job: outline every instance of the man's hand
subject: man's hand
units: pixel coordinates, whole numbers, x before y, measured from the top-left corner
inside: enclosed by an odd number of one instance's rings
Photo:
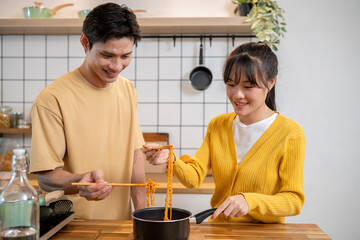
[[[112,191],[112,186],[107,186],[107,182],[104,181],[104,175],[103,171],[99,170],[95,170],[91,172],[84,175],[83,178],[78,182],[85,183],[96,183],[96,185],[86,186],[78,186],[80,196],[85,198],[88,200],[92,200],[97,201],[102,200],[109,196]]]

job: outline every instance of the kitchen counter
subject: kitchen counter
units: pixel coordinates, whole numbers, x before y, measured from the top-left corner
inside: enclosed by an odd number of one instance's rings
[[[328,235],[321,230],[317,225],[313,224],[260,224],[238,223],[211,223],[205,222],[201,224],[191,224],[190,236],[189,240],[200,240],[205,239],[209,240],[222,239],[280,239],[330,239]],[[123,239],[129,240],[133,239],[132,232],[132,221],[128,220],[124,221],[118,220],[74,220],[52,237],[51,240],[61,240],[70,239],[74,240],[93,239]]]
[[[199,188],[190,189],[183,186],[175,176],[173,178],[173,193],[199,194],[211,194],[214,192],[215,186],[212,176],[208,175],[209,176],[206,176],[203,182]],[[155,182],[161,184],[156,188],[156,193],[166,193],[167,177],[168,176],[164,173],[146,173],[146,181],[150,178]],[[36,175],[32,174],[28,174],[28,178],[31,184],[36,188],[38,188],[38,184],[36,179]]]

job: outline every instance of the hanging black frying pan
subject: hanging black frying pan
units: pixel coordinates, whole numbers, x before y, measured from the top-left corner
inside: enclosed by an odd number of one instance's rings
[[[193,69],[190,74],[190,80],[191,84],[195,89],[200,90],[204,90],[208,88],[212,81],[213,76],[210,70],[204,66],[203,65],[203,46],[202,41],[201,39],[200,48],[200,53],[199,66]]]

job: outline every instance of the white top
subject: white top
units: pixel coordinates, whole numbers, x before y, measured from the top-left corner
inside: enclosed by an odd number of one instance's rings
[[[273,115],[265,119],[255,123],[248,125],[246,125],[240,121],[239,116],[237,116],[233,121],[233,128],[235,144],[237,156],[237,160],[238,164],[240,163],[251,148],[260,137],[266,130],[274,121],[278,115],[278,113],[274,113]]]

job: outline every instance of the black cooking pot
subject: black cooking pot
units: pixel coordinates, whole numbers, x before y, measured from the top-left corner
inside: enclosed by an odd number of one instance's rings
[[[193,87],[198,90],[204,90],[207,88],[208,88],[212,81],[213,76],[210,70],[204,66],[203,65],[203,46],[202,41],[201,39],[200,48],[200,52],[199,63],[201,65],[197,67],[192,70],[190,74],[190,81]]]
[[[165,207],[156,207],[154,208],[147,208],[136,211],[132,213],[133,221],[133,236],[135,240],[186,240],[189,238],[190,230],[190,222],[195,222],[198,224],[214,213],[216,209],[210,209],[199,213],[194,216],[188,211],[186,210],[176,208],[172,208],[172,220],[164,221],[164,215]]]

